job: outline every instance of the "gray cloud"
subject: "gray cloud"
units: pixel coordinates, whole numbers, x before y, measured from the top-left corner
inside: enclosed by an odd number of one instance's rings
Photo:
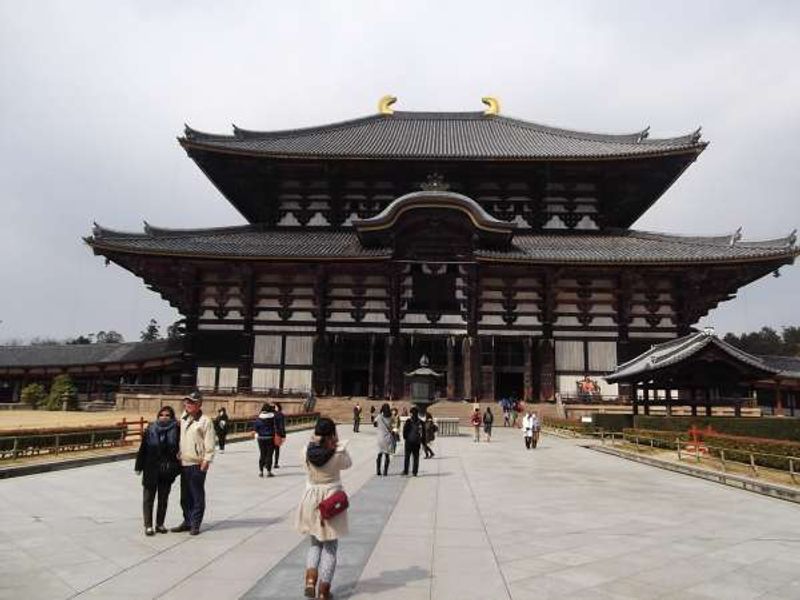
[[[398,109],[478,110],[481,95],[498,95],[505,114],[566,127],[615,132],[634,131],[650,123],[655,136],[685,133],[702,124],[711,146],[635,227],[682,233],[725,233],[743,225],[746,239],[779,236],[800,225],[798,156],[800,75],[793,65],[800,53],[800,4],[789,2],[558,2],[313,2],[279,4],[268,2],[0,2],[0,275],[5,293],[0,296],[0,338],[71,335],[113,327],[134,340],[151,315],[166,325],[177,315],[134,276],[93,256],[81,241],[94,220],[113,228],[138,230],[143,219],[163,226],[186,227],[241,223],[241,219],[174,142],[185,121],[203,130],[228,131],[232,121],[246,128],[267,129],[312,125],[373,113],[378,96],[390,92],[399,96]],[[780,279],[766,278],[740,291],[739,298],[718,308],[705,321],[726,332],[798,323],[794,304],[800,290],[800,269],[788,267]]]

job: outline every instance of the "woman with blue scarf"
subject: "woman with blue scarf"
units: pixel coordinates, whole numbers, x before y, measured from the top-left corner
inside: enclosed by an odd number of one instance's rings
[[[150,423],[142,436],[141,444],[136,459],[135,468],[136,474],[142,474],[143,498],[143,508],[145,535],[152,536],[155,532],[164,533],[168,532],[164,525],[170,491],[175,478],[180,474],[180,463],[178,458],[180,429],[176,420],[174,410],[169,406],[163,406],[159,411],[156,421]],[[157,495],[156,526],[153,530],[153,506]]]

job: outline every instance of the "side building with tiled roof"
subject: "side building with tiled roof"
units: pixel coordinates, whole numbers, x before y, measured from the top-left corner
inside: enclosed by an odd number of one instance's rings
[[[132,272],[179,310],[186,320],[184,385],[260,390],[312,391],[317,394],[397,398],[407,396],[403,375],[426,354],[432,369],[442,373],[440,395],[451,399],[516,397],[551,401],[557,391],[568,397],[585,375],[603,375],[652,344],[687,334],[699,318],[747,284],[793,262],[798,251],[794,234],[759,242],[743,240],[740,231],[710,237],[684,236],[629,229],[707,147],[698,130],[676,138],[651,139],[648,128],[622,136],[580,132],[504,117],[491,108],[485,113],[395,113],[385,101],[379,114],[329,125],[263,133],[235,127],[232,135],[207,134],[187,127],[180,144],[248,225],[183,231],[146,225],[142,233],[119,232],[98,226],[86,240],[94,252]],[[605,395],[617,395],[617,384],[603,384]]]

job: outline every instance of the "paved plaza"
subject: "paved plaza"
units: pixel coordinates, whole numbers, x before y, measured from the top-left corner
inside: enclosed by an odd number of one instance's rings
[[[355,466],[346,472],[345,484],[351,496],[351,535],[341,541],[334,591],[337,598],[418,599],[674,598],[679,599],[800,598],[800,506],[593,452],[580,446],[581,442],[544,436],[538,449],[526,453],[518,430],[497,428],[492,444],[474,444],[469,436],[436,440],[436,459],[422,460],[419,478],[399,477],[401,456],[392,463],[388,479],[374,477],[374,430],[366,426],[357,436],[342,425],[341,436],[350,439]],[[144,537],[140,517],[141,489],[130,460],[0,481],[0,598],[28,599],[89,598],[106,599],[301,598],[305,541],[291,529],[291,515],[305,483],[299,457],[308,432],[290,434],[276,478],[258,479],[256,446],[249,442],[230,445],[215,463],[208,478],[208,510],[202,535],[172,534]],[[168,524],[179,523],[178,485],[174,486]]]

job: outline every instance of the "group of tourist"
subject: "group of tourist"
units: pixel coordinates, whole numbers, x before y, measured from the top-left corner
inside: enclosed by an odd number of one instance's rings
[[[205,509],[205,478],[214,457],[216,444],[224,451],[230,420],[222,407],[213,421],[202,412],[202,396],[195,392],[184,397],[184,413],[177,419],[173,408],[165,405],[144,433],[135,463],[135,471],[142,475],[144,525],[147,536],[170,531],[199,535]],[[332,581],[337,561],[338,538],[348,532],[347,511],[348,501],[339,473],[353,465],[345,443],[339,440],[334,422],[328,418],[318,418],[311,439],[303,452],[307,481],[295,517],[295,530],[309,537],[304,584],[306,598],[330,599]],[[431,446],[439,430],[430,414],[421,419],[417,407],[411,407],[403,424],[398,411],[385,402],[377,412],[371,407],[371,421],[375,428],[377,445],[376,472],[377,476],[388,476],[390,457],[396,453],[401,436],[404,444],[403,475],[418,475],[420,449],[424,449],[426,459],[435,456]],[[253,424],[254,434],[259,450],[259,476],[273,477],[272,469],[279,468],[280,447],[286,437],[285,420],[280,403],[265,403]],[[169,530],[164,525],[171,486],[180,475],[183,522]],[[530,410],[523,418],[522,427],[526,448],[536,448],[541,423]],[[490,406],[482,414],[476,405],[471,421],[475,429],[475,442],[479,441],[481,425],[489,442],[494,419]],[[359,431],[362,409],[357,403],[353,411],[355,433]],[[155,528],[153,524],[154,503],[156,507]]]

